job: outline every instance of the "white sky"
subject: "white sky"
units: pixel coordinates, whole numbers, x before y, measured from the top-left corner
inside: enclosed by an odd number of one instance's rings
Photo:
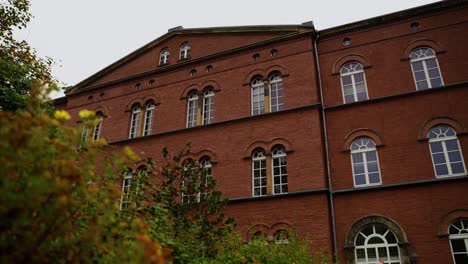
[[[73,85],[165,33],[170,28],[181,25],[185,28],[245,25],[298,24],[312,20],[317,30],[323,29],[434,2],[430,0],[355,0],[351,1],[327,0],[288,0],[284,1],[246,0],[229,1],[217,0],[179,1],[135,0],[31,0],[31,11],[34,17],[26,30],[21,31],[17,36],[28,41],[41,57],[48,56],[56,61],[52,74],[65,85]]]

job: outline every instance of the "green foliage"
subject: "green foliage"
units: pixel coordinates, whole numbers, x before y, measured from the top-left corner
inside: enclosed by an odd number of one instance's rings
[[[117,175],[132,162],[101,141],[91,142],[84,148],[80,147],[80,134],[77,130],[64,126],[62,122],[70,117],[66,112],[58,111],[54,120],[46,115],[37,116],[25,111],[15,113],[4,111],[0,113],[0,162],[2,166],[0,173],[0,215],[0,263],[42,263],[47,262],[62,263],[69,262],[90,263],[141,262],[164,263],[165,251],[147,235],[146,224],[134,214],[122,214],[119,210],[120,189],[117,184]],[[97,160],[102,166],[96,169]]]
[[[7,111],[11,111],[22,110],[28,105],[28,101],[32,94],[36,102],[43,106],[35,109],[51,113],[51,104],[47,98],[48,92],[57,88],[50,73],[50,68],[53,62],[50,58],[38,58],[35,51],[24,41],[18,41],[13,38],[13,30],[25,28],[31,17],[29,10],[30,5],[29,0],[9,0],[0,2],[0,110]]]

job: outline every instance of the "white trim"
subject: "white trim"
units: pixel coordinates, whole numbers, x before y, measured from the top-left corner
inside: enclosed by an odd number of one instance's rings
[[[141,107],[139,106],[134,106],[132,110],[131,118],[130,123],[129,139],[138,137],[139,120],[139,116],[141,111]]]
[[[428,47],[419,47],[414,49],[410,52],[410,63],[414,81],[415,83],[416,90],[419,90],[417,82],[414,68],[413,63],[417,62],[421,62],[425,79],[427,85],[427,89],[435,88],[436,87],[432,87],[431,81],[427,67],[427,61],[431,59],[434,59],[437,66],[439,77],[441,81],[441,86],[445,85],[444,84],[444,81],[441,72],[437,57],[435,54],[435,52],[432,48]],[[422,49],[427,49],[432,51],[433,55],[430,55],[414,59],[411,58],[412,53]]]
[[[267,195],[268,191],[264,194],[262,194],[262,188],[263,186],[261,182],[262,178],[262,170],[265,170],[265,176],[266,180],[268,178],[267,171],[267,159],[265,151],[263,149],[261,150],[257,150],[252,156],[252,176],[251,174],[252,180],[252,196],[254,197],[258,197]],[[259,165],[259,169],[257,169],[259,172],[259,184],[258,188],[260,188],[260,189],[259,195],[255,195],[255,176],[254,178],[255,172],[255,162],[260,162]],[[265,167],[263,168],[262,169],[261,162],[265,160]],[[263,152],[261,157],[255,155],[259,152]],[[266,185],[267,189],[268,185]]]
[[[355,61],[351,61],[343,65],[340,70],[340,80],[342,92],[343,103],[353,103],[351,102],[346,102],[345,91],[345,86],[343,82],[343,77],[350,76],[351,80],[351,86],[353,93],[352,93],[354,100],[353,102],[357,102],[361,100],[358,100],[356,83],[355,76],[358,74],[362,73],[363,78],[363,82],[365,90],[366,99],[363,100],[368,100],[369,98],[367,85],[365,73],[363,65],[360,63]],[[356,64],[360,65],[361,69],[357,70],[349,71],[351,72],[342,73],[344,67],[345,67],[352,64]]]
[[[187,110],[186,127],[188,128],[197,126],[198,110],[198,96],[196,93],[192,93],[188,98],[187,103]],[[192,115],[193,116],[193,120],[190,120],[190,111],[192,107],[194,111]]]
[[[254,89],[263,89],[263,91],[257,96],[260,96],[260,94],[263,96],[262,101],[260,101],[256,102],[259,103],[263,101],[263,105],[265,102],[265,94],[264,90],[265,88],[265,84],[263,80],[259,77],[260,78],[257,78],[251,82],[251,116],[264,114],[264,107],[262,108],[257,108],[260,109],[255,115],[254,110]]]
[[[367,137],[359,137],[354,140],[351,144],[350,156],[351,166],[353,177],[353,183],[355,188],[367,187],[371,186],[382,185],[382,175],[380,169],[380,164],[379,159],[378,152],[375,146],[375,142],[371,138]],[[370,183],[368,167],[367,155],[372,152],[375,152],[376,159],[375,162],[377,166],[377,170],[379,177],[379,182],[375,183]],[[358,185],[356,182],[355,165],[353,161],[353,154],[358,154],[362,159],[362,165],[364,169],[364,175],[366,183]],[[357,140],[361,140],[364,139],[369,140],[367,144],[372,143],[372,147],[359,148],[359,149],[352,150],[353,145]],[[362,173],[358,174],[362,176]],[[374,173],[376,172],[371,172]]]

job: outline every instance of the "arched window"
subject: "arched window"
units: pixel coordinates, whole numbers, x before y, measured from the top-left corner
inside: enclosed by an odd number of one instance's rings
[[[209,88],[205,90],[203,100],[203,124],[209,124],[213,122],[214,114],[214,97],[215,93],[214,93],[213,89]]]
[[[439,125],[430,129],[428,134],[430,150],[434,168],[435,174],[437,177],[452,176],[462,175],[466,174],[466,168],[464,162],[463,157],[458,139],[455,130],[449,126],[445,125]]]
[[[146,103],[145,108],[145,112],[144,127],[143,136],[151,135],[152,131],[152,127],[154,111],[155,107],[154,103],[151,101],[150,101]]]
[[[449,230],[449,237],[453,258],[455,264],[463,264],[468,263],[468,218],[463,218],[455,221],[450,225]]]
[[[340,72],[341,82],[343,94],[344,103],[349,103],[366,100],[368,99],[367,90],[364,72],[362,64],[355,62],[348,62],[342,66]]]
[[[99,122],[95,125],[93,133],[93,140],[95,141],[99,139],[100,137],[101,130],[103,119],[103,113],[101,112],[97,112],[96,115],[96,117],[98,121]]]
[[[266,158],[266,154],[264,150],[262,149],[258,149],[253,153],[252,158],[252,169],[253,191],[253,196],[259,196],[266,195],[267,193],[267,179]]]
[[[272,151],[272,156],[273,186],[273,194],[279,194],[288,192],[288,185],[287,164],[286,153],[283,146],[276,146]]]
[[[130,170],[124,173],[124,175],[122,185],[122,194],[121,198],[120,209],[122,209],[128,207],[130,200],[131,187],[132,179],[133,174],[131,170]]]
[[[160,56],[159,65],[164,65],[169,63],[170,52],[169,48],[165,48],[160,52]]]
[[[131,119],[130,123],[130,127],[129,138],[134,138],[138,136],[138,132],[140,119],[140,115],[141,109],[140,105],[135,105],[132,109]]]
[[[276,244],[285,244],[289,243],[289,234],[287,230],[281,229],[277,231],[276,231],[274,235],[274,240]]]
[[[279,111],[283,109],[284,102],[283,87],[283,80],[280,74],[279,73],[275,73],[270,76],[269,80],[270,90],[270,102],[271,100],[270,108],[270,112],[274,112]]]
[[[366,226],[360,230],[355,239],[354,245],[355,247],[355,262],[358,264],[376,264],[379,260],[383,260],[383,263],[390,264],[400,264],[401,262],[400,251],[397,238],[393,232],[383,224],[375,223]]]
[[[438,63],[434,50],[428,47],[421,47],[413,50],[410,54],[410,60],[414,78],[415,80],[417,90],[423,90],[425,89],[439,87],[443,85],[443,82]]]
[[[188,128],[197,126],[198,110],[198,96],[196,91],[194,91],[188,96],[187,109],[187,126]]]
[[[179,59],[181,60],[188,59],[190,58],[191,44],[188,42],[184,42],[180,47],[180,52]]]
[[[262,79],[262,77],[257,77],[252,81],[251,86],[251,90],[252,110],[252,115],[256,115],[263,114],[265,111],[265,94],[264,83]]]
[[[353,141],[350,148],[351,152],[351,156],[353,172],[354,184],[355,187],[361,187],[368,186],[377,185],[381,184],[380,171],[379,166],[379,162],[377,152],[374,141],[367,137],[359,137]]]

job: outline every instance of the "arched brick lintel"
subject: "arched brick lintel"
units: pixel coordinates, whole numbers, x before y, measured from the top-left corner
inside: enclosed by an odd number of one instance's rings
[[[283,78],[284,77],[289,76],[289,74],[285,67],[281,65],[273,65],[265,69],[258,69],[258,68],[251,71],[246,75],[243,81],[243,86],[249,85],[256,76],[261,76],[264,78],[268,78],[268,76],[274,72],[279,72]]]
[[[465,128],[461,123],[454,119],[450,117],[446,117],[444,116],[442,117],[435,117],[431,119],[426,121],[420,128],[418,134],[418,139],[419,141],[423,141],[428,140],[428,134],[430,129],[435,126],[438,125],[442,124],[450,126],[456,131],[457,135],[461,135],[466,134],[468,133],[468,129]]]
[[[255,149],[260,148],[264,149],[267,154],[269,154],[274,147],[278,145],[282,145],[285,149],[287,154],[293,152],[293,148],[291,143],[287,140],[283,138],[277,137],[267,141],[256,141],[250,144],[244,151],[244,158],[250,158],[252,154]]]
[[[204,157],[208,157],[210,160],[212,164],[216,164],[218,161],[216,154],[212,151],[207,149],[205,149],[198,152],[191,152],[187,154],[187,157],[193,159],[191,160],[196,160],[198,161]]]
[[[421,46],[433,48],[432,49],[436,52],[434,53],[439,54],[446,52],[445,51],[441,45],[441,44],[433,40],[425,38],[419,38],[421,39],[417,39],[410,41],[402,52],[400,61],[406,61],[410,59],[409,57],[412,50],[418,47],[423,47]]]
[[[365,56],[361,54],[353,53],[354,54],[349,54],[341,57],[334,62],[332,69],[332,75],[339,75],[341,67],[346,63],[352,61],[356,61],[362,64],[364,69],[365,68],[370,68],[371,66],[369,59]]]
[[[198,84],[194,84],[196,83],[192,84],[191,84],[184,89],[180,95],[180,99],[183,100],[187,99],[188,95],[193,91],[197,91],[197,93],[200,93],[202,90],[201,86]]]
[[[376,146],[377,147],[382,146],[384,145],[382,140],[380,136],[374,131],[370,129],[366,128],[359,128],[352,131],[345,136],[344,142],[342,147],[342,151],[349,151],[350,149],[351,144],[356,138],[365,136],[370,138],[375,142]]]
[[[126,106],[125,111],[128,112],[132,110],[132,108],[135,104],[139,104],[142,106],[148,102],[152,100],[155,105],[159,105],[161,103],[160,98],[159,96],[152,94],[150,94],[144,97],[137,97],[132,99]]]
[[[450,224],[456,220],[460,218],[468,218],[468,208],[464,208],[462,209],[456,209],[452,211],[449,212],[443,216],[441,218],[437,226],[437,235],[440,236],[448,236],[449,234],[448,232]]]

